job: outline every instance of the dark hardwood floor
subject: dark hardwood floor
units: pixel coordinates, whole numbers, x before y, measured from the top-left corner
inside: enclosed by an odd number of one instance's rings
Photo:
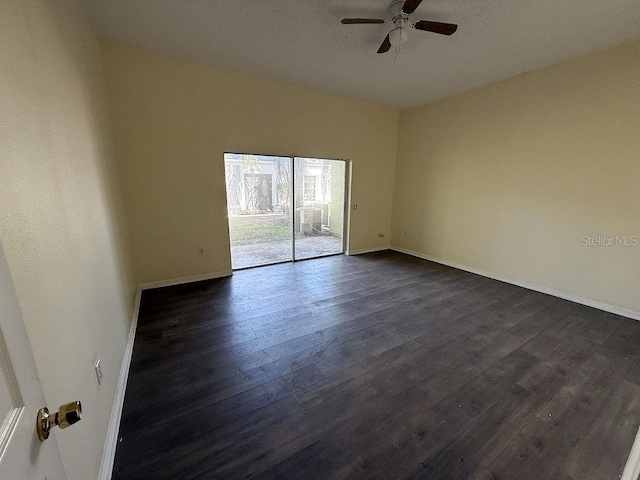
[[[393,252],[350,257],[340,256],[235,272],[233,277],[144,292],[115,460],[113,479],[306,479],[377,478],[566,480],[615,479],[621,474],[640,422],[640,322]]]

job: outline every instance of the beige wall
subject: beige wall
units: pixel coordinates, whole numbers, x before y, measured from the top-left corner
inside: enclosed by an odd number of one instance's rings
[[[96,39],[76,12],[70,10],[72,2],[24,0],[0,0],[0,227],[0,239],[4,247],[48,405],[56,409],[61,403],[78,399],[83,402],[85,416],[82,421],[69,430],[55,432],[69,480],[96,479],[124,350],[133,302],[133,284],[128,277],[126,238],[119,212],[113,162],[106,128],[99,46]],[[94,357],[101,357],[104,380],[102,386],[97,387],[93,367]]]
[[[521,281],[525,281],[619,307],[640,311],[640,246],[582,247],[582,235],[640,235],[640,43],[635,43],[540,70],[401,113],[393,214],[392,245]]]
[[[351,159],[353,167],[352,194],[360,209],[352,212],[349,250],[357,250],[383,246],[389,238],[398,116],[396,111],[215,69],[134,48],[107,44],[103,49],[105,72],[118,156],[124,181],[124,188],[138,281],[147,282],[228,271],[230,267],[223,156],[224,151]],[[204,248],[204,255],[198,255],[198,248]],[[387,237],[378,238],[379,231]]]

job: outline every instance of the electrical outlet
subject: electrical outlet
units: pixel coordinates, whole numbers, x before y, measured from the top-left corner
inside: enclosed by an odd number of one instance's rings
[[[98,385],[101,385],[102,381],[102,377],[101,362],[98,358],[95,362],[94,367],[96,375]]]

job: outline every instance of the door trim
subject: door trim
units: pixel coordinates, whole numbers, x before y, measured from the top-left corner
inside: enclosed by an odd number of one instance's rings
[[[620,480],[637,480],[640,476],[640,428],[639,428],[630,452],[630,453]]]
[[[132,355],[140,307],[142,288],[138,288],[134,301],[134,307],[133,311],[123,358],[117,384],[110,418],[108,426],[98,478],[100,480],[110,480],[112,477],[112,473],[118,440],[119,429]]]

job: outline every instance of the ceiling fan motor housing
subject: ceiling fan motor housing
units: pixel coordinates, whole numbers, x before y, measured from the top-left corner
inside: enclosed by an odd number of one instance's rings
[[[403,44],[408,40],[409,34],[408,26],[410,15],[406,13],[402,10],[406,0],[395,0],[390,4],[390,9],[393,15],[392,23],[395,25],[395,28],[389,32],[389,40],[392,46],[399,46]]]

